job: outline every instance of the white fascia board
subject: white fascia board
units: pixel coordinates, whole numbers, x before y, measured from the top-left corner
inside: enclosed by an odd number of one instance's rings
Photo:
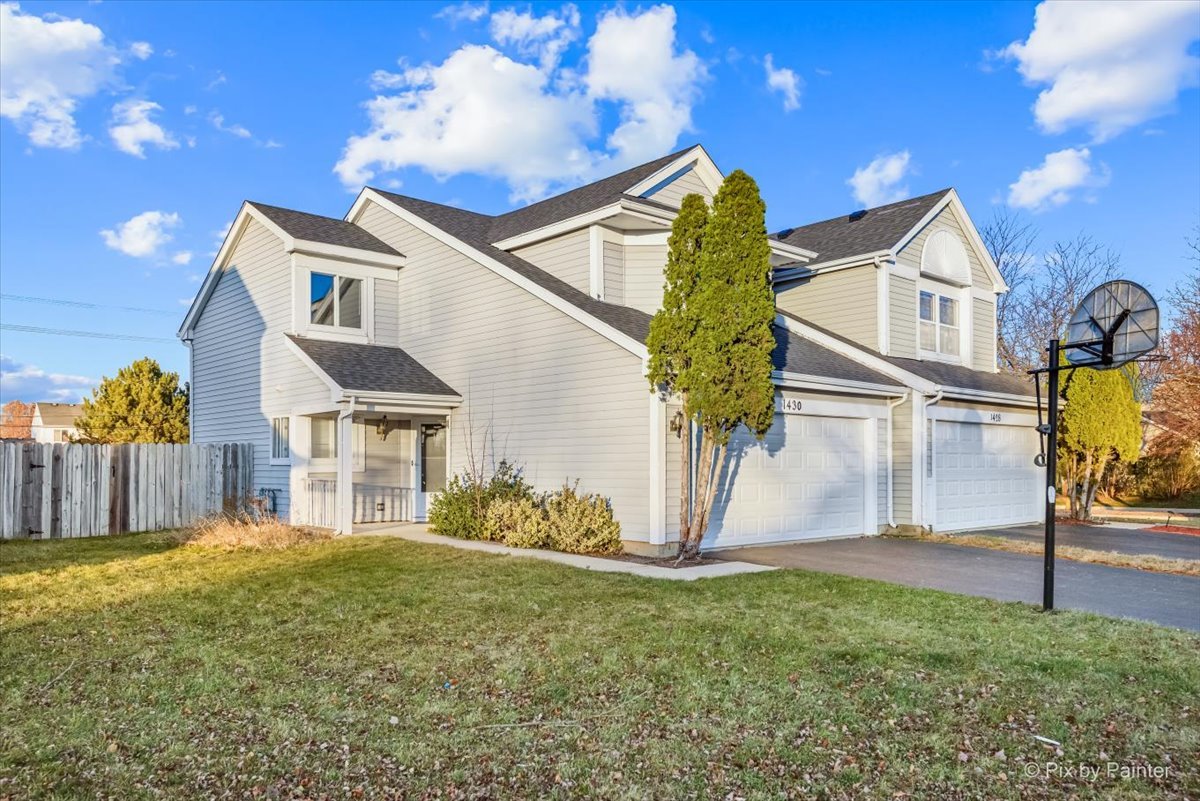
[[[375,402],[391,404],[400,404],[436,408],[450,408],[460,405],[463,399],[461,395],[434,395],[417,393],[365,391],[343,388],[297,345],[290,338],[284,337],[284,341],[291,352],[295,355],[324,383],[331,389],[332,399],[336,404],[353,399],[363,402]]]
[[[895,250],[880,250],[823,262],[817,262],[805,265],[805,269],[815,272],[830,272],[841,269],[867,265],[876,265],[879,259],[895,261]]]
[[[598,224],[621,214],[628,214],[642,218],[653,224],[670,225],[675,215],[659,208],[626,199],[622,199],[606,206],[492,243],[497,248],[508,251],[524,247],[594,225]]]
[[[801,260],[808,262],[817,257],[817,253],[800,247],[791,245],[778,240],[769,239],[769,242],[772,254],[787,258],[791,258]]]
[[[776,314],[776,323],[804,338],[808,339],[875,371],[901,382],[904,386],[928,394],[936,392],[938,388],[936,383],[898,367],[889,362],[866,351],[808,326],[784,314]]]
[[[907,393],[907,388],[878,384],[782,371],[772,371],[772,379],[776,385],[783,388],[811,390],[823,393],[834,393],[848,395],[869,395],[883,397],[900,397]]]
[[[343,261],[355,262],[386,267],[397,268],[403,267],[407,262],[404,256],[397,254],[389,254],[372,251],[305,240],[294,240],[290,252],[306,254]]]
[[[725,177],[701,145],[697,145],[679,156],[678,158],[628,189],[624,193],[634,196],[644,196],[651,193],[673,176],[686,172],[689,168],[694,169],[706,187],[714,194],[718,191]]]
[[[955,189],[951,188],[943,199],[938,202],[895,246],[894,251],[898,252],[910,242],[946,208],[950,207],[959,218],[973,248],[993,283],[993,291],[998,293],[1008,291],[1009,287],[1005,282]]]
[[[943,390],[943,396],[948,399],[985,402],[990,401],[1004,405],[1017,405],[1033,407],[1038,406],[1036,397],[1007,393],[951,387],[947,386]]]
[[[373,202],[399,217],[414,227],[518,286],[626,350],[643,359],[649,358],[645,344],[600,320],[569,301],[554,294],[491,257],[446,232],[419,216],[386,199],[367,187],[359,195],[347,216],[351,220],[357,218],[368,202]]]

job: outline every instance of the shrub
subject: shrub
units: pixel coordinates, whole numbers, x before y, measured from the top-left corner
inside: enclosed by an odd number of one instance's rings
[[[326,530],[312,529],[288,525],[273,516],[254,518],[247,515],[229,516],[222,515],[200,520],[190,527],[171,533],[171,538],[182,544],[226,550],[279,550],[331,539],[333,534]]]
[[[1197,445],[1169,435],[1163,435],[1152,446],[1149,454],[1135,464],[1136,489],[1140,497],[1154,499],[1174,499],[1200,486],[1200,449]]]
[[[503,500],[533,499],[532,487],[524,480],[521,470],[506,461],[501,461],[494,472],[489,476],[467,474],[462,476],[456,475],[451,478],[446,487],[434,500],[429,511],[429,522],[432,530],[440,534],[466,539],[490,539],[486,525],[487,513],[493,503]]]
[[[565,484],[560,490],[546,497],[546,509],[550,538],[550,546],[555,550],[571,553],[592,554],[616,554],[622,551],[619,522],[615,521],[608,501],[600,495],[579,493],[577,487]]]
[[[546,513],[540,502],[532,497],[521,497],[510,499],[501,499],[492,503],[487,512],[484,526],[487,540],[501,541],[510,546],[520,548],[542,548],[550,544],[550,530]]]

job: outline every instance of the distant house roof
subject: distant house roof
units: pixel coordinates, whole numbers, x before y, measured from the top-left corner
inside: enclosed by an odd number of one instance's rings
[[[39,402],[35,404],[43,426],[50,427],[73,427],[75,420],[84,413],[82,404],[74,404]]]
[[[498,216],[491,217],[490,240],[496,242],[610,205],[623,198],[661,207],[674,213],[676,209],[641,198],[634,198],[624,193],[694,148],[692,146],[594,182]]]
[[[250,201],[246,201],[291,236],[297,239],[335,245],[391,255],[403,255],[359,226],[342,220]]]
[[[457,392],[403,350],[397,347],[320,340],[288,335],[289,339],[331,379],[344,391],[370,393],[374,392],[419,394],[460,398]]]
[[[847,214],[823,221],[778,232],[771,237],[785,243],[817,252],[818,256],[812,263],[817,264],[890,249],[920,222],[951,190],[947,188],[933,193],[866,210]]]

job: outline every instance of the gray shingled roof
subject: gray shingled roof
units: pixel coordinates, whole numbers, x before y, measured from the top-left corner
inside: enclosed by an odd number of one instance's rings
[[[881,354],[848,338],[793,314],[779,309],[778,313],[795,320],[874,357],[945,387],[1020,395],[1035,397],[1035,388],[1031,379],[1011,374],[983,372],[965,366],[936,361],[907,358]]]
[[[402,255],[393,248],[358,226],[343,220],[268,205],[251,201],[246,201],[290,235],[298,239],[352,248],[391,255]]]
[[[930,194],[866,210],[860,217],[858,213],[844,215],[820,222],[778,232],[771,236],[785,243],[817,252],[818,256],[810,263],[817,264],[890,249],[907,233],[951,190],[947,188]]]
[[[346,392],[373,392],[406,393],[447,396],[457,398],[458,393],[399,347],[327,341],[287,335],[299,348]]]
[[[501,241],[510,237],[567,219],[611,204],[623,198],[653,203],[639,198],[632,198],[625,192],[697,146],[691,146],[650,162],[636,166],[622,172],[513,211],[492,218],[491,241]]]
[[[899,382],[780,326],[774,326],[774,333],[777,345],[773,355],[773,364],[777,370],[800,374],[877,384],[896,387],[899,392],[902,388]]]

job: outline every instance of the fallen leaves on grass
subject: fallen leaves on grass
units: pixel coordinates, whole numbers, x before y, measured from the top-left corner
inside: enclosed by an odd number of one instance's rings
[[[1102,551],[1062,545],[1055,547],[1055,557],[1076,561],[1115,567],[1140,569],[1145,571],[1195,576],[1200,576],[1200,560],[1179,559],[1143,554],[1129,554],[1110,551]],[[984,548],[1031,555],[1041,555],[1045,552],[1042,544],[1005,538],[980,535],[951,535],[928,533],[916,537],[924,541]]]

